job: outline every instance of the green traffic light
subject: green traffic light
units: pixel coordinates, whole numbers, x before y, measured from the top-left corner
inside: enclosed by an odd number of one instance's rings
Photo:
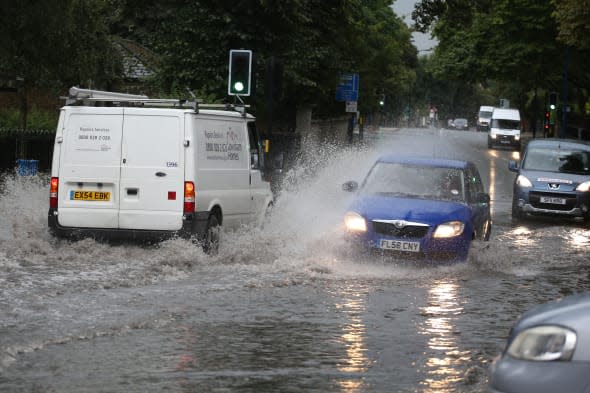
[[[556,108],[555,104],[551,104],[550,107],[551,110],[554,110]]]
[[[244,89],[244,84],[242,82],[238,81],[234,83],[234,90],[237,92],[242,92]]]

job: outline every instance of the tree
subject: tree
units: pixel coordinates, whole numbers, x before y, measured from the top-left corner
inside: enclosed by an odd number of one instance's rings
[[[118,78],[121,70],[118,55],[109,43],[108,28],[105,22],[105,2],[100,0],[56,0],[49,2],[39,2],[30,0],[1,2],[0,14],[3,18],[0,22],[0,74],[9,75],[22,81],[20,92],[22,123],[23,128],[27,127],[28,93],[31,88],[47,88],[56,90],[56,96],[63,91],[64,86],[91,83],[99,87],[106,87]]]

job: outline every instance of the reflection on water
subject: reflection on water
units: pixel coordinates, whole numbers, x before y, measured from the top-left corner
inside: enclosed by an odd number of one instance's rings
[[[341,372],[359,374],[367,371],[370,365],[370,361],[367,355],[367,331],[366,326],[363,320],[363,315],[366,311],[365,291],[361,290],[358,286],[349,286],[344,289],[342,301],[335,306],[347,316],[347,321],[342,327],[343,332],[339,340],[344,344],[346,352],[346,358],[341,360],[337,367]],[[350,393],[359,392],[364,386],[362,379],[353,378],[355,379],[344,379],[339,382],[343,392]]]
[[[459,287],[456,283],[445,280],[434,281],[433,286],[428,291],[428,305],[421,308],[421,312],[426,318],[418,328],[419,333],[429,336],[428,343],[429,356],[424,365],[426,376],[421,383],[424,387],[424,393],[432,392],[451,391],[462,378],[461,366],[470,360],[470,351],[460,351],[457,341],[456,329],[453,322],[463,311],[463,307],[459,302],[457,291]]]

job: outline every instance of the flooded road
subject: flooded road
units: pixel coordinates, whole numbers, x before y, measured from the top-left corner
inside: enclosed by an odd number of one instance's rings
[[[485,133],[428,129],[385,130],[368,136],[367,147],[350,149],[328,147],[308,152],[303,164],[287,173],[272,216],[263,229],[246,228],[236,233],[225,234],[219,255],[211,258],[189,242],[173,239],[157,246],[105,245],[88,239],[79,242],[57,241],[47,233],[48,179],[5,176],[0,184],[0,391],[5,392],[407,392],[484,392],[489,364],[502,349],[509,329],[520,313],[534,305],[590,288],[590,229],[577,223],[535,219],[513,227],[510,216],[512,174],[506,169],[515,152],[487,149]],[[494,225],[490,242],[474,244],[468,263],[430,268],[375,258],[359,259],[346,255],[342,234],[342,218],[351,195],[340,190],[344,180],[361,180],[376,156],[384,151],[474,160],[492,197]]]

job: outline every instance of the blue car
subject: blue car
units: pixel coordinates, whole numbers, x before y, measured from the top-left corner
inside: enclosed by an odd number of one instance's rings
[[[537,306],[523,314],[511,329],[504,352],[494,360],[490,368],[490,375],[487,393],[526,393],[573,392],[586,393],[590,391],[590,292],[570,296]]]
[[[529,214],[534,215],[557,216],[575,218],[580,218],[590,222],[590,143],[582,141],[558,139],[535,139],[528,143],[523,154],[520,166],[513,159],[509,163],[509,170],[518,174],[514,181],[513,187],[512,218],[517,221]]]
[[[489,195],[485,190],[477,167],[469,161],[384,155],[375,162],[360,186],[356,181],[348,181],[342,186],[345,191],[356,192],[356,196],[344,218],[346,236],[355,248],[365,251],[381,253],[404,259],[432,262],[447,261],[463,261],[467,259],[471,243],[473,239],[489,240],[492,227]]]

